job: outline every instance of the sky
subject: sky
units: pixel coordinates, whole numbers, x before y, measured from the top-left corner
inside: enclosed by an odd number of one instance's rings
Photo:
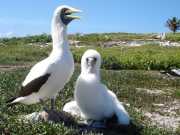
[[[115,32],[120,32],[143,33],[158,33],[170,31],[165,27],[166,20],[174,16],[180,18],[180,0],[0,0],[0,37],[5,36],[22,36],[39,34],[46,33],[50,33],[50,27],[53,11],[60,5],[69,5],[77,8],[83,11],[80,15],[82,20],[75,20],[69,24],[68,28],[68,32],[72,34],[75,33],[92,33]]]

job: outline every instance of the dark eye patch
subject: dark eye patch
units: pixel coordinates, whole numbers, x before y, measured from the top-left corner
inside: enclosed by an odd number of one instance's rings
[[[97,58],[96,57],[92,57],[94,61],[97,61]],[[89,60],[89,58],[86,58],[86,62],[90,61]]]
[[[67,18],[66,15],[70,15],[72,13],[68,12],[70,13],[66,12],[66,11],[70,10],[67,8],[63,8],[61,12],[61,15],[60,15],[62,22],[66,25],[67,25],[73,20],[71,18]]]
[[[65,14],[65,13],[68,9],[67,8],[63,8],[61,12],[61,14]]]
[[[67,12],[66,14],[66,11],[70,10],[67,8],[63,8],[65,9],[62,9],[61,13],[64,15],[69,15],[72,14]]]

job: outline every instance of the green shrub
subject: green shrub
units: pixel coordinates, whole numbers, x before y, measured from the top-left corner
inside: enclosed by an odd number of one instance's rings
[[[135,47],[122,47],[102,48],[93,46],[91,47],[86,47],[80,48],[72,47],[71,49],[73,53],[74,59],[76,63],[80,63],[81,59],[82,56],[85,51],[90,48],[95,49],[101,53],[102,57],[102,68],[107,69],[134,69],[155,70],[163,70],[169,69],[172,67],[180,68],[180,48],[178,47],[163,47],[156,45],[143,45],[145,46]],[[0,46],[0,64],[8,64],[15,65],[13,64],[33,63],[43,59],[43,58],[47,57],[51,50],[51,46],[48,46],[42,47],[34,45],[24,44],[20,43],[22,44],[8,44],[4,46]]]
[[[134,69],[155,70],[170,69],[171,67],[175,67],[180,68],[180,48],[176,47],[167,48],[158,46],[156,45],[144,45],[146,46],[136,47],[120,47],[106,48],[102,48],[92,47],[92,48],[97,50],[101,53],[102,57],[102,67],[106,69]],[[72,49],[75,60],[75,61],[79,63],[82,55],[88,48],[74,48]]]
[[[176,34],[170,33],[169,32],[166,36],[166,39],[170,41],[180,41],[180,33],[174,33]]]

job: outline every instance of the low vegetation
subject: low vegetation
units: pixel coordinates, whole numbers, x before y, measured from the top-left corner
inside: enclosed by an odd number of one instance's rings
[[[161,47],[157,45],[144,45],[146,46],[136,47],[120,47],[114,48],[116,47],[110,48],[94,48],[96,49],[100,52],[103,58],[103,63],[102,67],[106,69],[142,69],[151,70],[149,69],[156,70],[169,69],[173,67],[175,67],[180,68],[180,60],[179,62],[180,56],[180,48],[175,47],[173,48],[169,48]],[[75,49],[73,50],[75,58],[76,61],[79,62],[83,52],[88,48],[83,48],[81,49]]]
[[[144,127],[139,131],[139,135],[174,135],[178,134],[178,127],[174,132],[171,128],[167,128],[157,124],[153,126],[150,119],[145,116],[143,112],[156,113],[161,113],[154,109],[153,104],[163,104],[172,102],[174,100],[180,98],[176,94],[174,90],[180,89],[180,79],[174,79],[164,78],[164,75],[160,75],[155,71],[124,71],[126,70],[118,71],[112,71],[102,70],[102,81],[111,89],[115,92],[120,100],[126,104],[127,104],[126,108],[130,114],[133,119],[133,122],[139,127]],[[42,109],[39,104],[35,105],[25,106],[27,105],[18,105],[14,107],[10,108],[6,107],[5,101],[19,91],[21,81],[23,80],[29,69],[25,68],[17,69],[12,71],[0,72],[0,95],[1,93],[0,102],[0,132],[8,132],[11,134],[17,135],[26,133],[26,135],[35,134],[40,134],[71,135],[77,135],[79,131],[77,129],[64,126],[63,123],[53,123],[37,122],[39,123],[24,122],[19,120],[20,116],[29,114]],[[79,74],[79,67],[76,67],[76,71],[73,76],[70,82],[65,87],[63,92],[61,92],[57,98],[57,109],[60,110],[65,103],[72,100],[74,87],[74,83],[77,78]],[[148,89],[152,91],[161,90],[166,94],[151,94],[145,92],[147,91],[142,92],[138,91],[138,89]],[[113,135],[117,135],[119,134],[112,131],[106,131],[105,135]],[[180,115],[177,109],[177,117]],[[93,135],[97,135],[96,133],[91,133]],[[83,133],[88,135],[89,133]],[[133,135],[133,133],[129,134]]]
[[[51,47],[45,47],[41,48],[40,46],[32,45],[27,44],[25,45],[21,43],[19,44],[5,44],[0,46],[0,64],[16,65],[21,64],[26,64],[30,63],[35,62],[47,56],[48,56]]]
[[[136,47],[116,47],[110,48],[90,47],[86,47],[80,48],[72,47],[72,51],[76,62],[80,63],[81,55],[82,57],[83,52],[89,48],[97,49],[101,54],[103,58],[103,63],[102,67],[105,69],[130,69],[161,70],[166,70],[172,68],[180,68],[180,48],[176,47],[172,47],[168,48],[164,47],[161,47],[157,45],[144,45],[146,46]],[[8,64],[12,65],[17,64],[25,64],[32,63],[44,58],[45,57],[47,57],[50,52],[51,48],[51,46],[39,46],[35,44],[29,45],[31,44],[12,44],[10,45],[6,45],[0,46],[0,64]]]
[[[76,33],[78,34],[70,35],[69,34],[69,39],[72,40],[79,41],[86,44],[84,44],[85,46],[89,45],[93,45],[98,46],[100,42],[115,41],[130,41],[139,40],[143,41],[150,40],[157,40],[157,35],[159,34],[151,33],[147,34],[131,33],[102,33],[86,34]],[[37,43],[48,43],[52,41],[51,36],[48,34],[47,34],[43,33],[45,34],[30,36],[20,37],[4,38],[0,38],[0,45],[5,44],[20,44]],[[167,37],[166,40],[172,41],[176,41],[176,42],[180,41],[180,33],[172,34],[174,33],[166,33]]]
[[[156,44],[151,45],[146,45],[138,47],[127,47],[123,46],[121,47],[103,48],[95,46],[78,48],[73,46],[71,47],[76,64],[80,62],[81,57],[85,50],[92,48],[98,50],[101,54],[103,58],[102,65],[102,80],[109,88],[115,92],[118,97],[125,105],[125,106],[137,127],[143,127],[139,131],[138,135],[180,135],[180,128],[178,125],[178,119],[180,115],[179,109],[180,95],[180,79],[160,74],[158,70],[167,70],[171,68],[180,68],[180,48],[176,47],[162,47]],[[18,105],[9,109],[5,104],[5,101],[19,91],[21,82],[25,77],[29,70],[30,66],[48,56],[51,50],[51,44],[48,44],[51,40],[50,36],[44,34],[40,36],[42,37],[34,36],[22,38],[0,39],[0,120],[0,134],[10,134],[17,135],[24,134],[28,135],[35,134],[43,134],[47,135],[51,134],[56,135],[78,135],[80,134],[78,129],[71,127],[67,127],[62,123],[55,123],[39,122],[35,123],[29,122],[24,122],[19,120],[19,116],[25,115],[42,110],[41,106],[39,104],[27,106],[25,105]],[[102,42],[123,39],[129,40],[134,39],[143,39],[143,40],[151,38],[152,35],[119,33],[113,33],[109,34],[100,34],[82,35],[78,34],[74,37],[70,35],[70,39],[83,41],[82,44],[86,45],[86,41],[93,43],[96,42]],[[80,71],[78,64],[76,65],[76,71],[70,81],[64,89],[64,91],[59,94],[56,102],[58,110],[62,109],[63,105],[69,101],[72,100],[74,88],[74,83]],[[173,41],[180,41],[180,37],[179,33],[174,34],[168,34],[166,39]],[[120,134],[110,130],[105,132],[104,135],[118,135]],[[99,133],[89,132],[82,134],[86,135],[99,135]],[[14,68],[6,68],[6,66],[13,67]],[[129,133],[129,135],[134,135],[134,133]]]
[[[113,41],[117,41],[124,40],[122,41],[137,40],[147,40],[151,38],[152,38],[152,34],[145,34],[129,33],[98,33],[100,34],[95,33],[93,34],[86,34],[84,35],[80,34],[72,35],[68,38],[75,40],[77,40],[83,42],[91,43],[102,42]]]
[[[173,41],[173,42],[180,41],[180,33],[177,33],[175,34],[170,33],[166,35],[166,40]]]

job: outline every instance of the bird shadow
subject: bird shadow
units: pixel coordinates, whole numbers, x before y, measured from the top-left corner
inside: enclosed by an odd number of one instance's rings
[[[118,117],[114,116],[106,121],[105,126],[106,127],[100,128],[96,128],[83,123],[79,123],[76,118],[75,118],[71,115],[70,114],[63,111],[46,110],[46,112],[47,114],[45,119],[48,121],[52,121],[56,123],[64,123],[64,126],[75,129],[76,131],[75,135],[81,135],[85,133],[93,133],[107,135],[141,135],[141,131],[143,128],[142,126],[137,124],[132,121],[131,121],[129,125],[121,125],[117,124],[117,118]]]

